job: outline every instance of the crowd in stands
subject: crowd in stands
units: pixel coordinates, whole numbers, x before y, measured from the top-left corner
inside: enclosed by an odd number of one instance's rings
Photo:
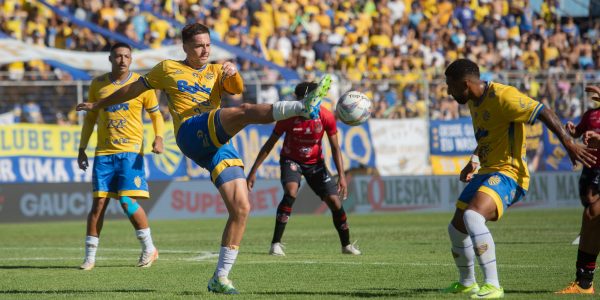
[[[514,84],[532,96],[553,107],[565,118],[577,117],[583,112],[583,82],[600,82],[600,18],[575,19],[559,15],[559,0],[542,1],[541,7],[535,11],[527,0],[293,0],[218,0],[208,1],[190,0],[138,1],[82,0],[52,0],[48,2],[78,18],[111,30],[153,48],[180,43],[179,30],[184,23],[202,22],[213,29],[212,38],[240,48],[278,64],[296,70],[306,78],[313,78],[321,72],[335,73],[343,87],[361,90],[374,101],[374,118],[428,117],[435,119],[452,119],[468,114],[447,96],[442,74],[445,66],[456,58],[467,57],[481,65],[484,78]],[[77,26],[55,14],[37,1],[19,0],[1,0],[0,30],[15,38],[48,47],[87,51],[106,51],[111,41],[87,28]],[[277,76],[263,76],[260,92],[243,98],[265,103],[276,97],[281,100],[288,95],[289,87],[276,84]],[[41,61],[12,63],[3,68],[9,72],[28,70],[46,71],[50,68]],[[241,71],[262,70],[262,67],[238,58]],[[238,103],[242,99],[233,97],[231,103]],[[336,99],[340,91],[334,92],[331,98]]]

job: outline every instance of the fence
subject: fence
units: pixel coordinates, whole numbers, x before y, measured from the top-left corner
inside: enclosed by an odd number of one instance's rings
[[[460,107],[447,94],[445,81],[442,75],[430,75],[423,73],[395,73],[376,79],[352,82],[344,78],[344,74],[335,73],[333,86],[330,92],[330,99],[326,99],[326,105],[333,106],[341,93],[351,89],[362,91],[374,101],[373,118],[401,118],[454,119],[468,115],[467,107]],[[13,112],[18,122],[37,123],[77,123],[81,121],[73,110],[76,104],[87,99],[90,81],[69,81],[59,80],[60,74],[50,73],[45,80],[16,81],[12,80],[0,80],[0,113]],[[600,71],[590,72],[553,73],[548,72],[535,74],[516,72],[483,73],[482,78],[512,85],[534,98],[543,102],[556,110],[560,117],[567,119],[576,118],[591,105],[584,91],[584,87],[589,84],[600,85]],[[233,106],[243,102],[258,103],[270,103],[280,100],[292,100],[295,82],[288,82],[279,80],[276,73],[266,72],[248,72],[243,74],[246,88],[243,95],[226,96],[223,100],[223,106]],[[25,73],[24,78],[40,78],[33,74]],[[161,102],[166,108],[166,98],[161,96]],[[0,74],[0,78],[9,78]]]

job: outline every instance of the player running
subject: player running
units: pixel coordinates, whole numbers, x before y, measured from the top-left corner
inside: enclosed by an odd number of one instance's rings
[[[85,259],[79,269],[88,270],[94,269],[97,250],[105,212],[111,198],[118,199],[125,213],[136,230],[136,235],[142,246],[142,250],[137,267],[150,267],[158,257],[158,251],[153,243],[147,217],[143,208],[137,203],[136,199],[148,199],[149,195],[144,168],[142,111],[143,107],[149,114],[152,121],[155,136],[152,152],[159,154],[163,152],[163,141],[164,123],[154,91],[148,91],[137,95],[127,102],[106,107],[99,111],[91,111],[86,114],[81,133],[78,160],[79,168],[86,170],[88,166],[88,160],[85,150],[96,123],[98,124],[97,139],[92,178],[94,199],[87,221],[87,235],[85,243]],[[139,79],[140,75],[129,70],[131,62],[131,47],[123,42],[111,46],[109,59],[112,67],[112,71],[93,79],[89,92],[89,103],[97,103],[98,99],[114,93],[118,89]]]
[[[284,190],[284,196],[277,209],[275,228],[269,254],[279,256],[285,256],[281,240],[300,186],[301,176],[304,175],[309,186],[328,206],[331,210],[334,226],[338,232],[342,248],[342,253],[360,255],[361,253],[350,241],[349,230],[346,214],[342,205],[341,195],[344,200],[347,196],[347,187],[340,147],[338,142],[336,121],[332,113],[325,108],[321,108],[319,118],[310,120],[302,117],[297,117],[277,122],[272,134],[260,150],[247,178],[248,190],[252,190],[256,177],[256,171],[268,155],[280,137],[285,133],[285,140],[280,154],[281,180]],[[335,165],[339,175],[337,186],[332,180],[325,164],[322,152],[322,139],[326,132],[330,144]],[[295,87],[295,96],[301,101],[307,94],[317,88],[317,83],[302,82]]]
[[[185,26],[182,31],[183,50],[187,54],[184,61],[164,60],[139,80],[123,87],[116,93],[95,103],[83,103],[78,105],[77,110],[95,110],[129,100],[150,89],[162,89],[167,95],[177,143],[183,154],[210,172],[212,181],[220,192],[229,213],[229,217],[222,236],[220,252],[216,270],[208,285],[208,290],[216,293],[235,294],[239,293],[227,277],[236,259],[250,209],[247,187],[241,157],[228,141],[247,125],[268,123],[297,116],[312,118],[319,117],[321,98],[327,94],[331,80],[328,75],[324,76],[315,90],[307,96],[304,102],[288,101],[271,104],[243,104],[237,107],[220,108],[221,98],[224,93],[237,94],[243,92],[243,80],[233,63],[208,64],[211,46],[208,27],[198,23]]]
[[[589,167],[583,168],[579,182],[579,193],[581,202],[584,207],[576,265],[576,280],[556,294],[594,294],[593,281],[597,258],[600,251],[600,165],[598,159],[600,152],[596,151],[597,162]],[[576,127],[570,120],[566,125],[567,132],[574,138],[579,138],[584,136],[584,142],[593,148],[599,149],[596,137],[600,130],[600,108],[587,110]],[[594,94],[591,99],[598,101],[600,100],[600,88],[592,86],[587,86],[586,91]]]
[[[558,137],[568,153],[573,165],[580,161],[588,168],[596,162],[595,156],[583,146],[575,144],[564,131],[560,121],[553,111],[544,107],[544,105],[526,96],[513,87],[493,82],[480,81],[479,67],[472,61],[465,59],[458,59],[449,65],[445,72],[448,91],[459,104],[467,104],[470,109],[477,146],[470,161],[461,172],[460,180],[469,183],[458,198],[456,211],[452,220],[448,227],[449,236],[452,244],[452,253],[459,271],[459,281],[450,285],[444,292],[472,294],[470,298],[502,298],[505,292],[499,283],[496,266],[495,243],[485,222],[498,220],[506,209],[524,196],[529,186],[529,174],[525,159],[525,123],[533,124],[538,118]],[[484,275],[485,282],[480,288],[475,280],[474,266],[476,256]]]

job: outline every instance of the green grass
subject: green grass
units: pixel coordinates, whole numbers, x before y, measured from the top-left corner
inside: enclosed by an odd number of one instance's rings
[[[457,275],[449,248],[446,228],[451,215],[447,213],[432,213],[426,214],[407,213],[401,214],[349,215],[352,239],[357,239],[363,255],[359,257],[341,255],[338,239],[329,216],[293,216],[284,236],[287,257],[267,256],[274,218],[251,218],[237,262],[230,276],[245,299],[279,298],[284,299],[388,298],[415,298],[462,299],[467,297],[440,294],[439,290],[455,280]],[[220,237],[225,220],[151,221],[153,238],[160,251],[160,259],[149,269],[134,268],[139,252],[139,244],[129,223],[125,221],[105,221],[96,268],[88,273],[75,269],[82,262],[85,228],[85,221],[77,222],[22,224],[0,224],[0,298],[105,298],[126,298],[161,299],[182,298],[223,299],[221,295],[211,295],[206,290],[206,283],[214,270]],[[577,247],[569,244],[578,234],[581,210],[515,210],[508,212],[500,222],[489,224],[496,242],[500,278],[508,299],[537,299],[544,298],[567,299],[583,297],[556,296],[552,293],[573,280]]]

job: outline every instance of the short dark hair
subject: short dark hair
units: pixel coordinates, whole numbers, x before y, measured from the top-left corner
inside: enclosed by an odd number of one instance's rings
[[[445,72],[445,76],[451,78],[455,80],[460,80],[468,75],[472,75],[478,78],[480,77],[480,73],[478,65],[474,62],[468,59],[458,59],[453,62],[446,68]]]
[[[110,54],[112,55],[116,49],[121,48],[126,48],[132,51],[132,47],[129,44],[121,42],[120,42],[113,44],[110,49]]]
[[[209,28],[206,26],[202,24],[198,23],[192,23],[194,24],[189,24],[185,26],[182,30],[182,41],[185,43],[190,40],[194,36],[198,34],[209,34]]]
[[[314,82],[302,82],[297,85],[294,92],[295,96],[299,99],[300,99],[304,98],[307,94],[314,90],[318,87],[318,84]]]

